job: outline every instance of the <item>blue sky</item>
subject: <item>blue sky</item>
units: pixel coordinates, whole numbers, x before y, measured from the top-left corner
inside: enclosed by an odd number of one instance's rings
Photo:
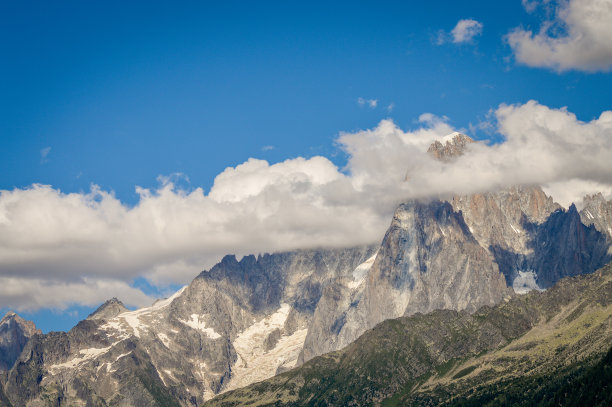
[[[518,46],[511,47],[505,36],[517,28],[537,33],[545,20],[554,22],[550,38],[567,36],[573,28],[557,18],[558,4],[514,1],[496,2],[472,1],[408,2],[184,2],[179,5],[169,2],[0,2],[0,136],[0,190],[23,191],[35,184],[49,185],[56,194],[88,194],[93,183],[128,209],[143,202],[135,187],[160,188],[159,176],[175,174],[173,187],[188,195],[200,186],[207,195],[217,175],[254,157],[274,164],[290,159],[323,156],[346,173],[351,155],[338,138],[341,133],[376,128],[383,119],[391,119],[400,130],[409,131],[421,127],[420,114],[432,113],[453,130],[462,130],[479,139],[504,139],[489,123],[499,104],[522,105],[532,99],[552,110],[566,107],[580,122],[590,122],[612,107],[612,80],[605,50],[592,52],[603,54],[604,65],[576,63],[566,55],[551,63],[517,56]],[[57,310],[33,306],[22,311],[44,329],[67,329],[96,306],[69,301]],[[451,32],[459,20],[474,20],[483,27],[471,40],[455,43]],[[152,265],[130,266],[129,286],[143,288],[142,281],[159,281],[148,277]],[[33,278],[35,268],[26,272],[12,261],[0,262],[0,277]],[[185,277],[155,282],[144,294],[166,292],[185,282]],[[48,282],[70,281],[67,276],[44,271],[40,262],[40,276],[53,275]],[[233,252],[231,239],[214,253]],[[84,276],[90,264],[80,264]],[[73,270],[75,281],[85,278]],[[193,276],[209,262],[193,270]],[[62,230],[54,232],[61,241]],[[12,307],[4,302],[2,311]]]

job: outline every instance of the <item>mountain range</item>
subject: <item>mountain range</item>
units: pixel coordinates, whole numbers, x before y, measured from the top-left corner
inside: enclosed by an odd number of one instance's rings
[[[318,404],[322,405],[388,403],[435,405],[470,400],[492,396],[494,388],[515,386],[517,377],[540,377],[532,364],[542,362],[541,374],[575,375],[588,374],[611,346],[609,305],[610,289],[609,266],[594,274],[612,260],[612,203],[599,194],[585,196],[580,212],[573,203],[567,210],[561,207],[538,186],[517,186],[493,191],[440,199],[412,200],[399,204],[381,244],[341,249],[312,249],[237,258],[230,254],[168,298],[132,312],[114,297],[69,331],[43,334],[14,314],[5,316],[0,327],[0,406],[80,405],[87,406],[200,406],[208,402],[229,405],[252,403]],[[445,143],[436,142],[429,148],[430,154],[446,163],[469,151],[472,140],[459,133]],[[554,354],[575,364],[559,364]],[[465,384],[473,379],[480,387]],[[266,379],[263,383],[237,390]]]

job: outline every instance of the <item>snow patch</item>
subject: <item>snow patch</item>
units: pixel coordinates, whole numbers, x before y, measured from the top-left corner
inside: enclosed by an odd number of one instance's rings
[[[120,359],[130,354],[133,351],[129,351],[129,352],[122,354],[121,354],[115,358],[115,362],[116,362]]]
[[[447,236],[445,232],[439,224],[437,225],[439,230],[444,237],[446,237]]]
[[[588,218],[592,220],[594,219],[594,217],[587,208],[586,210],[585,208],[585,213]]]
[[[168,348],[169,348],[170,341],[167,335],[163,333],[158,333],[158,337],[167,349]]]
[[[121,321],[125,322],[131,329],[134,335],[138,338],[140,337],[141,330],[145,330],[148,326],[140,321],[140,317],[151,314],[164,308],[171,304],[173,300],[182,294],[187,287],[188,286],[183,286],[183,287],[167,299],[159,300],[149,307],[145,307],[134,311],[128,311],[120,314],[115,318],[107,323],[102,328],[107,326],[115,328],[120,332],[126,332],[121,324]]]
[[[198,330],[206,334],[209,338],[214,339],[220,338],[222,336],[217,333],[214,329],[206,327],[206,323],[202,319],[200,315],[196,314],[191,314],[190,320],[186,321],[186,320],[179,319],[180,322],[196,330]]]
[[[223,392],[241,387],[274,376],[280,366],[290,368],[294,367],[296,363],[306,337],[307,329],[298,330],[291,335],[282,335],[274,348],[266,352],[264,343],[269,334],[277,329],[282,330],[291,308],[288,304],[282,304],[280,308],[273,314],[257,322],[239,334],[233,343],[239,358],[232,367],[232,376],[228,384],[223,390]]]
[[[112,345],[104,348],[93,348],[83,349],[79,351],[79,356],[76,357],[66,362],[49,366],[48,368],[53,374],[58,370],[64,369],[73,368],[77,366],[82,363],[92,360],[101,355],[107,352],[111,349]]]
[[[134,335],[138,338],[140,338],[140,328],[143,326],[139,319],[139,315],[137,310],[132,312],[124,313],[119,316],[132,328],[132,330]]]
[[[353,281],[349,282],[348,286],[352,289],[356,288],[362,284],[365,278],[372,266],[378,253],[378,251],[368,259],[364,262],[359,265],[354,269],[352,273]]]
[[[522,233],[511,223],[510,224],[511,228],[513,229],[515,233],[520,234]]]
[[[455,137],[461,135],[461,133],[457,132],[453,132],[441,138],[441,143],[444,144],[447,142],[451,142]]]
[[[525,272],[519,271],[518,276],[514,279],[513,284],[513,289],[515,293],[519,294],[523,294],[527,293],[532,290],[545,291],[538,286],[536,279],[536,274],[532,271],[527,271]]]

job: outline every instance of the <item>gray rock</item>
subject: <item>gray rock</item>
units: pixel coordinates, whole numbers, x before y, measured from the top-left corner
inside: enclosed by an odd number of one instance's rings
[[[306,338],[300,361],[304,362],[317,355],[344,347],[378,323],[387,319],[438,309],[449,309],[473,311],[484,305],[492,305],[511,294],[491,254],[479,244],[469,230],[460,213],[454,211],[448,202],[435,201],[429,202],[411,201],[399,207],[363,283],[357,287],[351,287],[351,281],[339,280],[325,290]]]
[[[15,313],[10,310],[0,321],[0,371],[6,371],[11,368],[19,356],[25,346],[32,336],[36,334],[41,334],[41,330],[38,330],[33,322],[25,320]]]
[[[470,143],[476,143],[472,138],[460,133],[456,133],[450,140],[447,140],[443,145],[440,141],[436,141],[428,148],[427,152],[437,159],[444,162],[448,162],[453,160],[457,157],[463,155]]]
[[[94,320],[108,319],[113,318],[122,313],[128,311],[122,302],[115,297],[111,298],[113,299],[108,300],[87,317],[87,319]]]
[[[606,235],[608,241],[612,241],[612,200],[606,201],[601,193],[585,196],[583,200],[583,208],[580,212],[580,217],[583,223],[588,226],[592,225],[600,232]]]

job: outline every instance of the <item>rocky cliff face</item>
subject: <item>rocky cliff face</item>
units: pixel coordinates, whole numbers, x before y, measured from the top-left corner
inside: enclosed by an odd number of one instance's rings
[[[400,205],[396,212],[375,259],[371,261],[366,275],[359,280],[337,280],[327,289],[318,307],[304,344],[300,362],[306,361],[317,355],[342,348],[381,321],[419,312],[423,313],[438,309],[449,309],[473,311],[484,305],[494,305],[511,294],[491,254],[476,241],[460,213],[454,211],[448,202],[434,201],[430,202],[411,202]]]
[[[220,392],[246,385],[294,367],[323,287],[331,280],[350,273],[373,254],[375,247],[361,247],[350,249],[301,251],[259,256],[247,256],[239,261],[233,256],[227,256],[209,271],[203,272],[190,284],[169,298],[137,311],[126,311],[118,300],[110,300],[69,332],[38,336],[26,346],[15,366],[9,373],[4,387],[5,393],[14,405],[36,404],[48,400],[60,400],[64,403],[106,403],[129,406],[179,404],[196,406]]]
[[[580,212],[582,223],[588,226],[592,225],[600,232],[606,235],[608,241],[612,241],[612,200],[606,201],[601,193],[585,196],[583,200],[584,207]]]
[[[474,313],[441,310],[384,321],[365,333],[349,346],[339,351],[316,358],[298,368],[275,377],[220,396],[208,402],[207,406],[296,406],[327,405],[360,406],[383,405],[431,406],[448,405],[464,406],[501,405],[525,405],[525,400],[540,405],[567,405],[552,402],[557,394],[565,398],[572,394],[563,387],[580,377],[580,373],[597,363],[612,348],[612,266],[608,265],[595,273],[562,280],[550,290],[515,297],[494,307],[484,307]],[[600,380],[600,385],[591,387],[595,394],[585,394],[582,399],[609,400],[610,381]],[[604,402],[597,404],[581,402],[574,405],[609,405]],[[599,373],[609,375],[609,369]]]
[[[115,297],[109,300],[108,300],[94,311],[93,313],[89,315],[87,319],[92,320],[100,320],[109,319],[117,316],[122,313],[127,312],[128,310],[121,301]]]
[[[567,210],[563,209],[544,193],[540,187],[514,187],[500,191],[453,198],[452,203],[454,209],[461,212],[468,226],[481,246],[488,249],[495,259],[508,284],[520,293],[533,289],[548,288],[561,278],[593,271],[607,263],[611,258],[607,252],[609,245],[604,234],[593,227],[583,224],[574,204]],[[601,219],[600,224],[606,224]]]
[[[41,334],[41,331],[36,328],[33,322],[25,320],[13,312],[8,312],[0,321],[0,371],[6,371],[10,369],[31,337],[36,334]]]
[[[451,161],[458,156],[463,155],[468,145],[475,142],[472,138],[460,133],[455,133],[448,136],[444,143],[436,141],[429,147],[427,152],[437,159],[446,162]]]

